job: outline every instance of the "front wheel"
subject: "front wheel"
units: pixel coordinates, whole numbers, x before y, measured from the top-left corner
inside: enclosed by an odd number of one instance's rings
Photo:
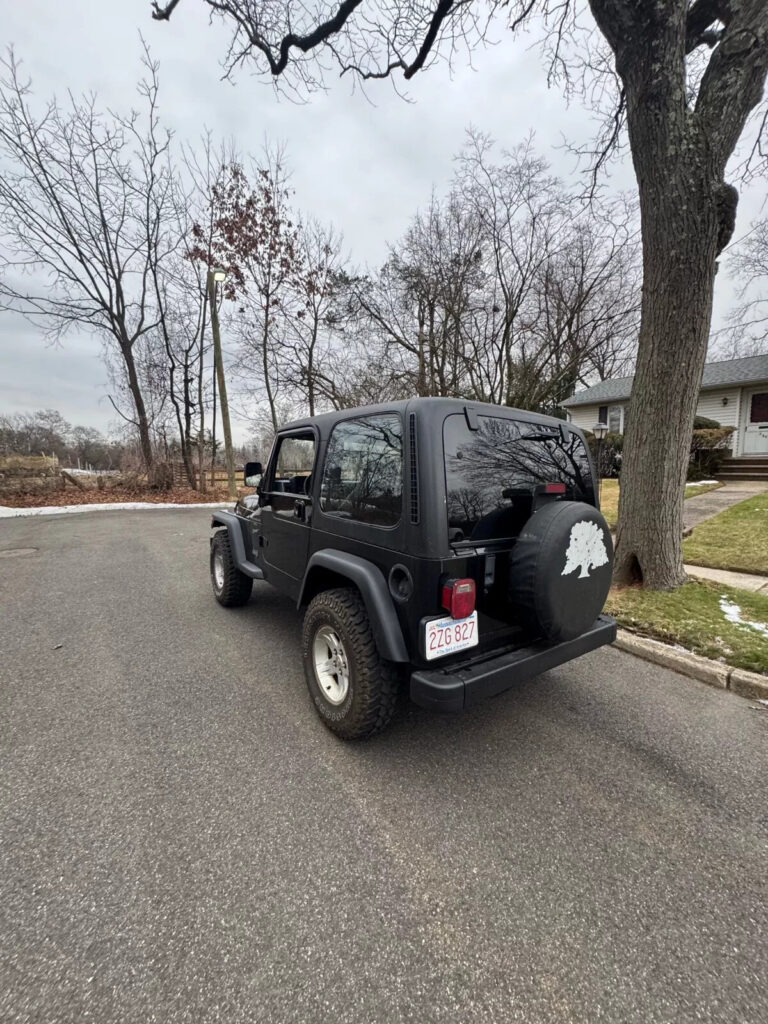
[[[362,739],[373,735],[386,727],[395,709],[399,687],[399,675],[395,666],[382,660],[378,653],[364,603],[357,590],[341,588],[323,592],[316,596],[308,607],[303,623],[302,648],[306,682],[316,710],[327,727],[343,739]]]
[[[225,607],[238,607],[244,605],[251,596],[253,580],[239,570],[232,555],[228,531],[224,529],[216,533],[211,541],[210,560],[210,570],[212,586],[216,600]]]

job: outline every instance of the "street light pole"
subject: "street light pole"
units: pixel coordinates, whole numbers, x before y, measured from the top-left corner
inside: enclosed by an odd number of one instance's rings
[[[227,471],[229,497],[235,499],[237,495],[234,466],[234,460],[228,403],[224,373],[216,296],[216,283],[225,280],[226,272],[220,269],[212,269],[208,271],[207,280],[208,285],[214,355],[223,430]]]
[[[608,430],[607,425],[599,421],[593,428],[593,432],[596,438],[597,444],[597,463],[598,485],[598,505],[602,504],[601,503],[602,475],[602,444]]]

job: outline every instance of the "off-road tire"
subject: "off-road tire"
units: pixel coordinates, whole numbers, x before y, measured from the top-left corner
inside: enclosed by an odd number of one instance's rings
[[[348,740],[368,738],[384,729],[390,721],[396,707],[401,677],[395,665],[380,658],[363,601],[358,591],[351,588],[338,588],[321,592],[311,601],[304,618],[302,634],[302,651],[306,682],[316,710],[326,726],[339,737]],[[315,636],[323,626],[329,626],[336,632],[344,647],[349,667],[349,687],[346,697],[341,704],[334,705],[327,700],[315,674],[313,651]]]
[[[211,580],[215,598],[223,607],[239,607],[247,603],[251,595],[253,580],[238,569],[232,555],[228,531],[224,529],[217,532],[212,539],[210,557],[210,568]],[[214,567],[215,559],[220,555],[223,572],[223,580],[221,586],[217,585]]]

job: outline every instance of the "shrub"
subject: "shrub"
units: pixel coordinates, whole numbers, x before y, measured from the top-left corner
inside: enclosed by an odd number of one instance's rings
[[[148,479],[150,489],[162,491],[168,490],[173,487],[173,468],[169,462],[158,461],[153,464]]]
[[[705,429],[715,429],[720,427],[722,425],[717,421],[697,414],[694,419],[694,430]]]
[[[598,442],[593,433],[589,431],[584,431],[598,474],[601,478],[612,477],[618,477],[621,468],[621,464],[624,438],[623,434],[608,432],[603,440],[600,452],[600,466],[597,465]]]
[[[730,454],[730,439],[734,431],[734,427],[724,427],[717,425],[709,427],[698,427],[693,431],[688,472],[688,479],[692,481],[714,478],[718,473],[723,461]],[[624,435],[616,433],[608,433],[603,440],[599,468],[597,464],[597,441],[593,433],[585,430],[584,433],[599,475],[604,478],[618,477],[621,469]],[[703,417],[696,417],[696,421],[711,424],[716,422]]]
[[[694,429],[692,437],[688,475],[689,480],[696,480],[709,479],[717,475],[725,458],[730,454],[730,439],[734,431],[734,427],[722,427],[718,426],[714,428],[706,428]]]

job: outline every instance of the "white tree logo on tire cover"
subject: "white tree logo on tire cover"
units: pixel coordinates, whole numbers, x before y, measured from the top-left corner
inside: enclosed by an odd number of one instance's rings
[[[601,528],[596,524],[588,520],[584,520],[575,524],[571,529],[569,545],[566,555],[566,563],[561,575],[568,575],[580,567],[579,578],[589,577],[589,570],[603,565],[608,562],[608,556]]]

